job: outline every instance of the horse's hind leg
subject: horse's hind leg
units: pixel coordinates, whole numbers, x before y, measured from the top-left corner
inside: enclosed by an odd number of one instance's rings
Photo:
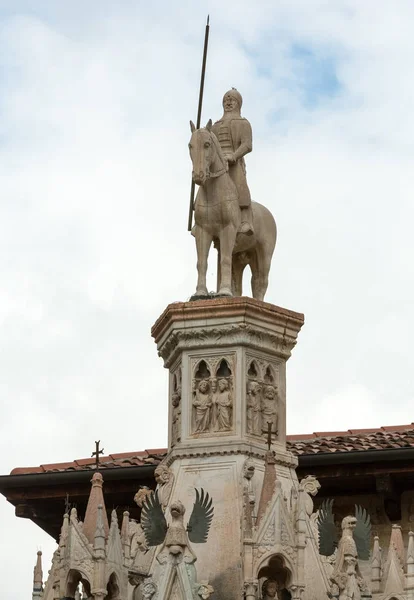
[[[205,232],[204,230],[197,226],[195,234],[197,253],[197,266],[198,276],[197,287],[195,295],[198,296],[204,296],[208,294],[206,282],[206,277],[209,251],[212,241],[212,236]]]
[[[246,263],[240,260],[240,256],[236,254],[237,255],[233,255],[232,264],[232,288],[233,296],[239,297],[242,296],[242,287],[243,273]]]
[[[255,299],[263,300],[268,287],[268,279],[270,268],[272,253],[266,252],[265,248],[258,246],[255,253],[253,253],[250,263],[252,274],[251,284],[252,286],[252,294]]]

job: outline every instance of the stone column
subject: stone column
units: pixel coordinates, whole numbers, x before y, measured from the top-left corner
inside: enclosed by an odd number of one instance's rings
[[[198,581],[208,580],[215,590],[216,597],[231,600],[239,600],[244,589],[252,600],[256,592],[257,562],[251,540],[244,548],[246,515],[243,510],[246,483],[243,471],[248,457],[255,469],[249,494],[257,499],[249,499],[257,511],[263,480],[268,438],[270,433],[279,488],[289,499],[296,474],[297,459],[286,449],[286,365],[304,321],[304,315],[250,298],[238,297],[170,304],[151,329],[165,367],[169,370],[169,450],[166,462],[176,476],[170,500],[181,500],[186,508],[186,519],[190,516],[195,496],[194,488],[203,488],[214,500],[214,516],[207,543],[196,545]]]

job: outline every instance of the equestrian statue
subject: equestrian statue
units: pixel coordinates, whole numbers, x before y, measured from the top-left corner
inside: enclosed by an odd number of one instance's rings
[[[242,96],[234,87],[223,96],[223,117],[213,125],[210,119],[205,128],[197,128],[190,122],[192,132],[189,147],[193,167],[192,174],[193,182],[199,186],[194,205],[194,216],[195,224],[191,231],[196,240],[198,281],[193,299],[199,299],[210,296],[206,286],[206,279],[208,255],[212,244],[218,249],[217,296],[241,296],[243,273],[245,267],[249,264],[252,275],[252,294],[255,299],[263,300],[268,286],[268,277],[277,235],[276,224],[272,215],[267,208],[256,202],[252,202],[247,182],[244,156],[252,150],[252,131],[249,121],[241,116]]]

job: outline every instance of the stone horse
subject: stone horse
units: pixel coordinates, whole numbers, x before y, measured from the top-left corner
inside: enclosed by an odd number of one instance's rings
[[[268,286],[268,276],[277,235],[276,224],[272,215],[267,208],[255,201],[251,204],[254,235],[238,234],[241,221],[241,212],[239,207],[237,189],[228,172],[228,165],[217,139],[211,130],[212,124],[210,119],[205,128],[196,129],[190,121],[192,135],[188,146],[193,165],[192,177],[194,182],[200,186],[196,196],[194,209],[195,225],[192,232],[196,239],[198,282],[194,297],[208,296],[206,281],[208,255],[212,242],[218,250],[217,294],[221,296],[241,296],[243,272],[246,265],[250,265],[252,276],[251,282],[254,299],[263,300]]]

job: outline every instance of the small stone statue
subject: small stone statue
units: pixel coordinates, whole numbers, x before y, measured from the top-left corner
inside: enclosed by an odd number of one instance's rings
[[[171,441],[172,446],[181,440],[181,387],[178,387],[173,393],[171,398],[172,408],[172,418]]]
[[[210,385],[207,379],[203,379],[197,384],[195,392],[195,397],[193,401],[193,405],[195,408],[195,433],[202,433],[210,430],[211,412],[212,403],[210,391]]]
[[[228,162],[229,174],[237,189],[238,195],[238,200],[241,211],[241,223],[239,232],[249,235],[254,233],[252,221],[251,202],[250,190],[247,183],[244,156],[252,151],[252,130],[249,121],[241,116],[242,96],[235,88],[233,88],[224,94],[222,105],[223,103],[223,117],[213,125],[212,131],[216,136],[224,155]]]
[[[160,501],[164,511],[167,507],[171,494],[174,481],[174,475],[171,469],[167,465],[160,463],[156,468],[154,473],[157,486],[157,490],[159,495]]]
[[[276,581],[270,578],[265,580],[262,586],[262,600],[279,600],[278,591],[278,587],[279,587]]]
[[[255,466],[251,459],[247,458],[243,467],[243,498],[244,520],[244,533],[247,538],[251,538],[253,531],[253,517],[255,508],[256,500],[255,492],[254,492],[252,480],[255,472]]]
[[[318,492],[321,486],[321,485],[314,475],[308,475],[300,481],[300,485],[307,494],[305,506],[308,517],[310,517],[313,513],[314,504],[311,496],[315,496]]]
[[[367,593],[367,586],[359,568],[358,557],[364,560],[369,559],[370,551],[370,539],[371,529],[370,518],[365,509],[356,506],[356,516],[347,516],[342,521],[342,535],[339,541],[334,568],[330,578],[332,586],[331,594],[341,600],[360,600],[363,594]],[[318,516],[319,548],[320,554],[327,556],[332,555],[335,549],[336,531],[332,510],[333,500],[325,500],[320,507]]]

